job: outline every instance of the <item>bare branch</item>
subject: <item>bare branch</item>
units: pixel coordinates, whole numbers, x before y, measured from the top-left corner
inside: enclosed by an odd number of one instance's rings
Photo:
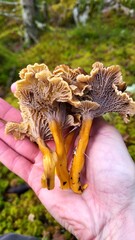
[[[21,20],[21,18],[16,16],[16,15],[5,12],[0,11],[0,15],[13,18],[17,20]]]
[[[4,1],[0,1],[0,4],[7,5],[18,5],[20,3],[16,2],[12,2]]]

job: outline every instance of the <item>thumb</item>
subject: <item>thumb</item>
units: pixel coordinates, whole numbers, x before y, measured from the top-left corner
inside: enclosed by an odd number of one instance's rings
[[[16,90],[16,82],[14,82],[11,86],[11,90],[14,94]]]

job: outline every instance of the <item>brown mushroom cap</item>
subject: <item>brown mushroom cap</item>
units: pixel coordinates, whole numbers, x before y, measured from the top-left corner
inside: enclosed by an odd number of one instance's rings
[[[30,64],[25,68],[20,71],[19,75],[21,79],[24,79],[26,74],[26,73],[30,73],[34,76],[37,75],[35,74],[43,71],[46,71],[47,74],[48,72],[48,76],[53,74],[50,72],[48,67],[44,63],[40,64],[36,63],[34,65],[30,65]]]
[[[21,113],[23,120],[21,123],[16,123],[10,122],[6,124],[6,128],[5,129],[6,133],[10,133],[13,134],[16,139],[20,139],[21,140],[26,136],[30,138],[30,140],[36,142],[39,137],[44,140],[48,140],[52,139],[52,135],[49,128],[47,119],[46,118],[43,111],[34,110],[23,106],[24,105],[20,105]]]
[[[92,120],[94,117],[94,113],[95,115],[96,109],[97,111],[99,107],[100,109],[100,105],[96,102],[94,102],[86,100],[85,101],[81,101],[80,105],[76,111],[77,112],[81,113],[83,119],[91,118]]]
[[[74,95],[78,96],[82,96],[84,93],[84,91],[87,86],[87,82],[89,78],[89,76],[83,69],[79,67],[75,69],[73,69],[68,66],[63,64],[64,65],[57,66],[53,72],[54,75],[56,76],[60,76],[64,79],[63,80],[67,82]]]
[[[54,69],[53,73],[55,76],[59,76],[62,77],[64,81],[68,82],[68,84],[74,84],[72,83],[76,82],[76,77],[80,74],[84,74],[84,75],[88,74],[84,71],[85,70],[79,67],[75,69],[70,68],[68,65],[63,64],[58,66]]]
[[[80,126],[82,118],[88,117],[92,118],[100,116],[107,112],[117,112],[121,114],[125,122],[127,122],[129,116],[135,115],[135,102],[124,92],[126,88],[126,84],[123,82],[121,72],[119,66],[104,67],[102,63],[98,62],[93,64],[92,69],[89,76],[82,68],[73,69],[66,65],[57,66],[52,73],[45,64],[39,64],[29,65],[20,72],[21,80],[17,82],[17,86],[15,96],[19,99],[20,107],[22,114],[23,122],[19,124],[17,123],[12,123],[7,125],[7,132],[12,132],[18,138],[23,138],[25,135],[30,137],[33,142],[40,136],[44,140],[50,139],[52,136],[49,128],[48,123],[52,118],[61,123],[62,128],[64,129],[70,126]]]
[[[67,102],[72,102],[73,105],[75,105],[79,102],[74,97],[72,100],[72,92],[67,82],[63,80],[63,77],[53,76],[46,65],[42,64],[35,64],[33,66],[28,64],[27,68],[23,69],[20,73],[22,80],[18,81],[16,90],[15,95],[19,100],[20,107],[23,120],[23,122],[19,124],[15,123],[10,123],[7,125],[6,132],[12,132],[16,138],[20,138],[22,139],[25,135],[29,137],[32,141],[36,141],[39,137],[45,140],[51,139],[52,135],[49,129],[48,123],[53,117],[56,121],[60,122],[63,128],[64,129],[70,126],[80,125],[79,118],[74,117],[74,114],[71,116],[69,108],[67,112]]]
[[[97,63],[93,64],[93,68],[90,74],[89,85],[89,93],[87,93],[92,101],[97,103],[101,106],[94,111],[93,112],[93,117],[97,117],[102,115],[107,112],[116,112],[120,113],[123,117],[123,118],[126,123],[128,120],[128,116],[133,115],[135,114],[135,104],[131,98],[130,99],[127,93],[121,93],[123,92],[125,88],[125,84],[122,80],[122,77],[119,66],[104,67],[102,63],[96,62]]]
[[[24,139],[24,138],[27,134],[27,124],[23,124],[23,122],[21,123],[8,122],[6,125],[6,126],[5,130],[6,134],[10,134],[9,133],[13,135],[15,138],[15,139],[19,140],[17,139],[21,140]]]

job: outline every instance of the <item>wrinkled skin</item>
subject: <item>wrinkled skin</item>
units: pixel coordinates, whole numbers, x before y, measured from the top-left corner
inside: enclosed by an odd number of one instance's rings
[[[42,162],[42,156],[36,145],[27,139],[21,141],[17,141],[10,135],[5,135],[4,130],[4,123],[0,122],[0,160],[5,166],[25,180],[31,187],[42,203],[57,221],[72,233],[79,239],[84,240],[105,240],[103,239],[128,240],[135,239],[135,216],[134,212],[135,208],[134,204],[135,200],[135,167],[133,161],[129,155],[122,138],[115,128],[109,125],[101,119],[94,120],[90,140],[86,154],[86,163],[82,175],[82,181],[88,183],[88,188],[84,191],[82,195],[76,194],[70,190],[61,190],[59,187],[59,182],[56,176],[56,185],[55,189],[50,191],[46,189],[41,188],[41,176],[43,171]],[[20,112],[12,107],[2,99],[0,99],[0,118],[1,118],[7,121],[20,121],[21,117]],[[49,145],[53,147],[52,141]]]

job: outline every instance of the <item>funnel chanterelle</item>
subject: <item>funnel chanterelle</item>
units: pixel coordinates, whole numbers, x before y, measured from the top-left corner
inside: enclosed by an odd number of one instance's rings
[[[128,117],[135,115],[135,102],[125,93],[126,85],[123,81],[119,66],[104,67],[102,63],[98,62],[93,64],[93,67],[89,75],[81,68],[73,69],[66,65],[61,65],[56,67],[52,73],[45,64],[40,64],[28,65],[25,69],[21,70],[20,75],[21,80],[18,80],[15,95],[19,100],[20,108],[22,116],[22,123],[16,123],[10,122],[6,124],[6,133],[10,133],[14,135],[16,139],[22,139],[26,136],[30,138],[30,140],[36,142],[43,155],[43,162],[44,172],[42,178],[41,177],[42,186],[48,188],[49,190],[54,188],[55,184],[55,169],[60,181],[60,187],[63,189],[71,188],[75,193],[82,193],[87,186],[87,183],[83,186],[80,181],[80,174],[83,168],[85,162],[85,158],[84,154],[88,143],[93,119],[102,115],[107,112],[118,112],[123,118],[125,122],[128,122]],[[67,155],[74,136],[73,132],[69,133],[65,139],[63,136],[64,132],[80,126],[79,138],[76,152],[73,158],[71,169],[68,171],[68,162]],[[55,145],[55,151],[50,150],[45,142],[50,139],[54,139]]]

